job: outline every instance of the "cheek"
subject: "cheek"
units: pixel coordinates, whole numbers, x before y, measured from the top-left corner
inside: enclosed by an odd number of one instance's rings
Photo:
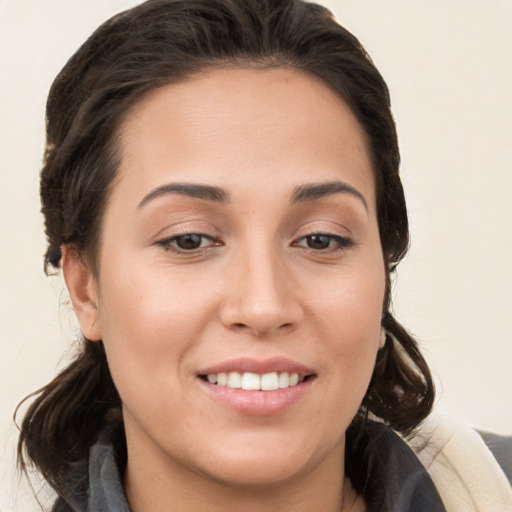
[[[213,313],[215,295],[203,281],[186,279],[172,275],[169,269],[140,265],[144,272],[137,272],[137,268],[119,264],[116,268],[123,268],[123,275],[115,268],[105,269],[103,282],[100,291],[100,320],[103,338],[111,373],[124,402],[131,400],[128,395],[153,396],[155,387],[161,388],[181,379],[186,368],[182,363],[183,359],[197,348],[206,323]]]
[[[122,336],[132,340],[136,332],[144,335],[132,341],[142,344],[146,348],[156,348],[160,344],[168,345],[171,340],[181,339],[181,335],[193,330],[195,325],[200,323],[209,307],[215,284],[196,275],[193,279],[185,272],[158,264],[148,264],[142,261],[140,265],[128,265],[122,262],[118,262],[117,268],[111,268],[104,279],[100,290],[101,324],[104,337],[114,339]]]
[[[347,335],[342,337],[348,346],[353,344],[357,347],[363,340],[367,340],[376,334],[378,340],[383,309],[386,281],[382,259],[375,257],[370,264],[361,265],[361,269],[354,270],[348,267],[346,272],[334,273],[326,279],[327,284],[309,297],[308,307],[315,311],[315,318],[326,318],[325,326],[333,331],[333,335],[337,332]]]
[[[385,290],[385,278],[384,267],[381,259],[375,257],[374,264],[365,266],[365,271],[347,274],[331,280],[328,292],[311,297],[310,306],[316,312],[310,316],[316,319],[317,324],[315,328],[320,333],[324,343],[323,349],[318,349],[323,357],[332,359],[330,366],[333,378],[342,381],[343,388],[350,389],[362,398],[370,379],[375,362],[380,335],[383,302]]]
[[[329,294],[324,294],[323,300],[313,298],[316,314],[310,316],[316,320],[312,328],[316,333],[316,355],[324,371],[322,377],[323,399],[314,404],[314,409],[310,417],[311,429],[324,432],[323,441],[328,450],[346,430],[359,409],[369,384],[375,363],[379,340],[382,310],[382,300],[384,293],[384,277],[378,277],[374,282],[362,287],[357,282],[346,279],[334,286]]]

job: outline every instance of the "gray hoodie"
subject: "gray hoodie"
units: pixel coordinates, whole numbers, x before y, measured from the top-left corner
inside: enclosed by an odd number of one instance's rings
[[[373,434],[377,436],[377,456],[373,458],[371,466],[368,470],[368,487],[365,497],[368,507],[368,512],[447,512],[429,475],[410,447],[390,428],[384,425],[375,423],[372,428]],[[59,497],[52,512],[130,512],[121,481],[120,472],[118,468],[111,429],[106,429],[100,436],[97,442],[91,447],[88,459],[75,463],[70,474],[70,486],[64,497]]]

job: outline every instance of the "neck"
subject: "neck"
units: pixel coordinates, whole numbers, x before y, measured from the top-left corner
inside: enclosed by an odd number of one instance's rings
[[[200,474],[170,459],[165,454],[152,452],[152,449],[131,451],[128,445],[128,461],[125,476],[125,487],[128,501],[132,512],[141,512],[149,510],[156,512],[223,512],[227,510],[243,510],[247,512],[309,512],[313,510],[322,510],[322,512],[351,512],[364,510],[364,504],[361,498],[356,495],[344,474],[344,446],[338,447],[330,453],[315,467],[280,482],[265,485],[237,484],[216,480],[207,475]]]

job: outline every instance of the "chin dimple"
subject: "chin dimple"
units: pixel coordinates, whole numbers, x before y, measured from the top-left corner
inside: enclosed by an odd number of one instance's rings
[[[220,386],[251,391],[269,391],[288,388],[289,387],[295,386],[304,381],[305,378],[296,373],[280,372],[275,372],[260,374],[247,372],[243,373],[237,372],[230,372],[228,373],[209,374],[203,377],[210,383]]]

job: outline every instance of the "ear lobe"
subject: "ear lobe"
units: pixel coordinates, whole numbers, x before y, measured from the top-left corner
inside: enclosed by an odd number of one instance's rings
[[[62,254],[61,265],[63,275],[70,297],[74,311],[78,319],[82,333],[86,338],[92,341],[98,341],[102,338],[99,314],[97,284],[92,271],[86,267],[79,254],[72,246],[62,246],[61,250]]]

